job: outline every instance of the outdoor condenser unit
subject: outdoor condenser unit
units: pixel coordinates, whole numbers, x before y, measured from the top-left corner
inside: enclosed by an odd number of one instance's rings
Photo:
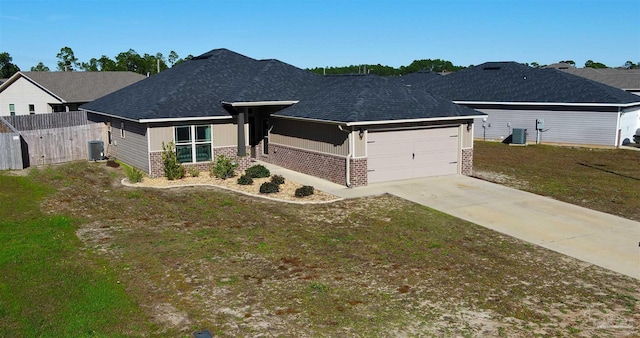
[[[89,160],[91,161],[95,161],[102,160],[104,157],[104,148],[103,141],[97,140],[93,140],[95,141],[89,141],[88,144],[88,148]]]
[[[515,144],[526,144],[526,134],[527,130],[526,129],[518,128],[513,128],[512,135],[512,143]]]

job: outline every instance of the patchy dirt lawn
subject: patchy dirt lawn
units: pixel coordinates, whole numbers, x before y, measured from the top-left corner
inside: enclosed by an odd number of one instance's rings
[[[42,208],[51,214],[66,214],[79,218],[82,224],[77,233],[87,250],[99,253],[120,275],[120,280],[159,329],[152,336],[188,336],[197,329],[207,329],[219,336],[503,336],[507,337],[556,336],[640,336],[639,281],[499,234],[430,209],[390,196],[345,200],[329,204],[297,205],[262,200],[214,188],[141,189],[121,186],[122,171],[99,164],[75,163],[41,170],[32,175],[56,188],[58,192],[43,203]]]

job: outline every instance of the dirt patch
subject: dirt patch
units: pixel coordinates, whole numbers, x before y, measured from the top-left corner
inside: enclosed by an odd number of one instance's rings
[[[496,172],[485,171],[479,170],[474,170],[473,177],[474,177],[491,182],[500,184],[523,190],[527,188],[528,184],[524,179],[514,177],[509,175]]]

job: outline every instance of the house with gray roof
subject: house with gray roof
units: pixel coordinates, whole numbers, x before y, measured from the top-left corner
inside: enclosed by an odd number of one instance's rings
[[[514,62],[490,62],[462,70],[446,76],[436,77],[413,86],[422,88],[430,93],[450,99],[454,102],[488,114],[488,116],[475,120],[474,137],[490,140],[509,140],[515,129],[520,130],[526,129],[526,143],[536,142],[611,147],[615,147],[632,142],[633,136],[640,127],[640,97],[614,87],[555,69],[537,69]]]
[[[232,156],[245,169],[252,160],[261,160],[348,186],[361,186],[369,183],[438,175],[471,174],[473,150],[472,127],[475,118],[481,118],[484,114],[390,79],[372,75],[320,76],[276,60],[258,60],[224,49],[215,49],[151,77],[81,106],[93,120],[104,123],[108,132],[106,152],[146,172],[152,177],[163,176],[162,146],[174,141],[179,160],[186,166],[193,166],[206,170],[213,159],[220,155]]]
[[[24,115],[78,110],[78,106],[132,84],[145,78],[145,76],[131,72],[18,72],[0,85],[0,116]]]
[[[597,69],[587,67],[583,68],[577,68],[572,65],[565,63],[557,63],[544,67],[547,68],[553,68],[575,75],[579,76],[608,85],[614,87],[627,91],[636,95],[640,95],[640,69],[609,68]]]

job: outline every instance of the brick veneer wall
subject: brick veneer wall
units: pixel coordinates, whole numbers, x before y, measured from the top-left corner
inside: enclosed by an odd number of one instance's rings
[[[274,144],[269,144],[269,156],[260,156],[261,160],[281,166],[289,169],[325,179],[338,184],[346,185],[346,158],[344,157],[316,152]]]
[[[368,183],[368,171],[367,158],[351,158],[350,161],[350,178],[352,187],[362,186],[366,186]]]
[[[238,163],[237,173],[239,173],[247,168],[251,165],[251,159],[249,156],[239,157],[237,155],[237,147],[231,146],[233,147],[225,147],[213,148],[213,155],[214,161],[217,156],[224,155],[233,159]],[[149,175],[154,178],[164,176],[164,168],[162,158],[162,150],[157,152],[152,152],[149,154],[150,158],[150,166],[151,164]],[[183,164],[184,168],[196,167],[201,171],[209,171],[211,167],[211,162],[202,162],[198,163]]]
[[[465,148],[467,149],[462,149],[462,157],[461,174],[468,176],[474,175],[473,174],[473,148]]]

